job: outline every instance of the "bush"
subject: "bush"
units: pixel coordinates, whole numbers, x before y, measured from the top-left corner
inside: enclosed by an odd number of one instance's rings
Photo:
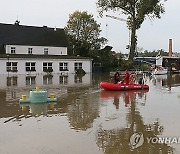
[[[85,75],[86,73],[81,67],[80,69],[76,69],[76,72],[74,72],[78,75]]]

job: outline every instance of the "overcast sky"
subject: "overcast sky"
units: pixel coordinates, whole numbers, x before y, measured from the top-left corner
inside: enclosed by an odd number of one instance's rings
[[[100,18],[98,15],[96,4],[97,0],[5,0],[1,0],[0,19],[0,23],[4,23],[13,24],[16,19],[20,20],[20,24],[25,25],[37,26],[41,26],[45,25],[49,27],[53,27],[64,28],[67,23],[69,15],[70,14],[77,10],[82,11],[87,11],[88,13],[93,15],[95,19],[101,26],[102,31],[101,35],[109,40],[108,45],[113,46],[113,50],[124,53],[128,52],[125,48],[129,41],[129,33],[125,22],[106,17]],[[151,51],[161,49],[168,51],[168,42],[169,38],[173,39],[173,51],[180,52],[180,0],[168,0],[165,4],[165,8],[166,12],[159,21],[159,18],[152,21],[148,19],[143,23],[141,28],[137,31],[138,41],[138,47],[143,48],[143,50],[147,50]],[[113,15],[120,17],[124,17],[120,12],[115,14],[109,13],[106,14]]]

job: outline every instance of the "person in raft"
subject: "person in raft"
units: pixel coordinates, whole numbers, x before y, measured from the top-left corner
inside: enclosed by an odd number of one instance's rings
[[[118,72],[117,71],[114,75],[114,82],[116,85],[119,81],[120,77],[120,73]]]
[[[135,73],[131,73],[130,76],[129,80],[130,84],[135,84],[136,80],[136,74]]]
[[[123,80],[125,84],[129,84],[130,75],[128,70],[125,70],[124,80],[123,78]]]

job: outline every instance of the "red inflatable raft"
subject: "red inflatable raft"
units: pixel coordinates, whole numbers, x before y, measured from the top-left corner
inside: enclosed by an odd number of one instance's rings
[[[140,84],[127,84],[129,85],[121,83],[120,84],[116,84],[108,82],[101,82],[100,84],[101,88],[105,89],[103,90],[114,91],[120,91],[133,90],[148,89],[149,89],[149,86],[148,85]]]

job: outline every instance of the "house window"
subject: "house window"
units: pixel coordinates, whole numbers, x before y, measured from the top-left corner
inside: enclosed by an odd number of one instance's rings
[[[26,85],[35,85],[37,83],[35,81],[36,77],[34,76],[27,76],[26,79]]]
[[[74,78],[74,82],[77,83],[82,83],[82,77],[76,76],[75,74]]]
[[[53,71],[52,66],[52,62],[44,62],[43,65],[43,71],[46,72],[52,72]]]
[[[43,85],[48,85],[52,84],[52,80],[53,76],[51,75],[47,75],[43,76]]]
[[[7,77],[7,86],[17,86],[17,77]]]
[[[62,76],[64,75],[60,76],[59,77],[59,83],[62,84],[68,84],[68,76]]]
[[[33,48],[28,48],[28,54],[32,54],[32,52]]]
[[[68,71],[68,63],[59,63],[59,71]]]
[[[16,47],[11,47],[11,54],[15,54],[16,52]]]
[[[18,71],[17,68],[17,62],[6,62],[6,68],[7,72],[17,72]]]
[[[44,48],[44,55],[48,55],[48,48]]]
[[[26,65],[25,67],[27,72],[28,71],[36,71],[35,66],[35,62],[26,62],[25,66]]]
[[[82,63],[75,63],[75,67],[74,68],[75,70],[80,69],[82,69]]]

